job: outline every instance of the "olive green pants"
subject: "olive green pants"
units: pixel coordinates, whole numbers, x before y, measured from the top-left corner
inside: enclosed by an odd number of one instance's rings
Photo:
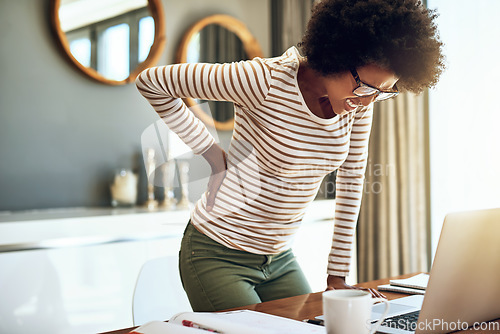
[[[190,222],[184,233],[179,256],[179,266],[182,283],[194,311],[215,311],[298,295],[305,294],[311,292],[309,285],[291,250],[272,255],[258,255],[228,248],[218,243],[196,230]]]

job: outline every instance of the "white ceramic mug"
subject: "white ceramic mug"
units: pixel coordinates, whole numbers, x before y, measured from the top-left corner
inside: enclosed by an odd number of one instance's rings
[[[325,327],[328,334],[347,334],[351,333],[362,334],[373,334],[378,329],[385,318],[389,309],[389,305],[386,299],[380,298],[372,298],[371,293],[366,291],[349,289],[343,290],[332,290],[324,292],[322,296],[323,302],[323,310]],[[385,310],[381,318],[375,324],[371,325],[370,319],[373,304],[377,302],[385,302]]]

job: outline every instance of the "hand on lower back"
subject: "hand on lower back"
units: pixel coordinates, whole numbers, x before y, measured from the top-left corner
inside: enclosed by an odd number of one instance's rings
[[[203,152],[203,156],[207,161],[211,168],[211,175],[208,183],[207,190],[207,203],[206,207],[207,211],[211,211],[214,205],[216,196],[223,181],[225,177],[227,168],[227,163],[226,159],[227,155],[225,151],[218,145],[214,143],[204,154]]]

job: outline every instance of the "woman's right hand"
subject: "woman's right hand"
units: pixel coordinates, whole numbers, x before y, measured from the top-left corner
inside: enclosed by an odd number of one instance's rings
[[[214,205],[216,196],[219,189],[225,177],[227,168],[226,152],[217,144],[213,144],[209,149],[202,154],[209,164],[211,168],[211,175],[208,183],[207,190],[207,199],[206,210],[211,211]]]
[[[345,279],[345,277],[330,275],[328,275],[327,280],[327,286],[326,291],[330,290],[347,289],[354,289],[367,291],[371,293],[372,297],[377,298],[382,298],[387,299],[387,297],[376,289],[360,287],[353,286],[346,284]]]

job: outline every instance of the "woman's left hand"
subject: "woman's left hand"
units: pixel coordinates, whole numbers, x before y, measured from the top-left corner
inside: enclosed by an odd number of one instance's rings
[[[216,196],[223,181],[226,175],[227,165],[227,155],[225,151],[217,144],[213,144],[203,155],[211,167],[211,175],[207,187],[207,198],[206,207],[207,211],[211,211],[214,205]]]
[[[367,291],[371,293],[373,297],[378,298],[383,298],[387,299],[386,296],[379,292],[378,290],[370,288],[357,287],[346,284],[345,279],[345,277],[330,275],[328,275],[327,282],[327,286],[326,291],[330,290],[343,289],[355,289],[360,290]]]

